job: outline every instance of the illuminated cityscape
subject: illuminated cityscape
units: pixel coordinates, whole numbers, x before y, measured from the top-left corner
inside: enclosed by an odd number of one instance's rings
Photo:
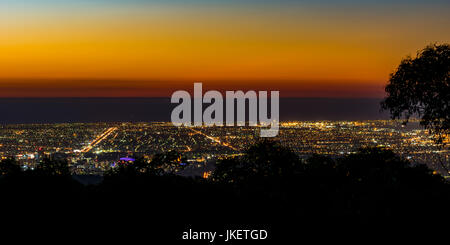
[[[3,228],[0,232],[4,241],[28,238],[34,242],[104,243],[121,241],[125,244],[300,244],[306,241],[328,244],[396,241],[401,244],[421,238],[434,245],[448,233],[450,195],[450,0],[320,0],[172,0],[0,0],[0,206]]]
[[[208,176],[208,170],[213,169],[216,160],[239,155],[248,147],[260,140],[258,127],[175,127],[170,123],[162,122],[140,123],[77,123],[55,124],[24,124],[4,125],[0,127],[0,154],[3,159],[16,158],[24,169],[32,169],[44,158],[67,160],[73,174],[88,174],[101,175],[105,171],[115,166],[120,159],[126,157],[141,158],[150,160],[154,154],[172,151],[182,153],[189,166],[186,170],[191,175]],[[413,163],[424,163],[437,172],[447,176],[441,164],[449,159],[449,149],[441,149],[433,142],[433,136],[419,126],[417,121],[412,121],[405,127],[401,121],[383,120],[373,120],[369,121],[297,121],[281,123],[279,135],[273,139],[305,158],[315,153],[335,158],[354,152],[361,147],[370,146],[388,147]]]

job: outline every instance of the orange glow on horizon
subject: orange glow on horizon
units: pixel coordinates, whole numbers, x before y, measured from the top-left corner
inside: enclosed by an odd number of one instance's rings
[[[0,12],[0,97],[116,97],[169,96],[174,90],[191,88],[194,82],[203,82],[212,89],[249,90],[280,90],[283,97],[383,97],[383,85],[402,58],[435,41],[450,41],[450,32],[443,31],[450,23],[450,19],[430,12],[425,19],[417,20],[415,16],[385,15],[381,18],[372,19],[359,12],[349,14],[303,9],[258,9],[210,8],[206,9],[156,6],[142,9],[137,7],[82,10],[25,10],[7,14]]]

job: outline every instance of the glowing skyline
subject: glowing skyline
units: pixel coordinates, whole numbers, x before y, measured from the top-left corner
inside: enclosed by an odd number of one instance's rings
[[[262,1],[174,1],[170,4],[159,1],[63,1],[39,0],[30,2],[20,1],[0,1],[0,97],[125,96],[169,96],[173,90],[190,88],[195,81],[200,81],[212,89],[281,89],[281,96],[316,97],[382,97],[384,84],[401,59],[432,43],[450,42],[450,4],[443,1],[398,1],[394,4],[383,1],[377,3],[370,1],[322,1],[318,4],[307,1]]]

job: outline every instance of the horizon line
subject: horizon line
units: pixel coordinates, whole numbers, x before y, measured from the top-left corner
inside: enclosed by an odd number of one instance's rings
[[[61,96],[57,97],[51,96],[42,96],[44,97],[36,96],[14,96],[10,97],[0,96],[0,99],[169,99],[170,101],[171,96],[85,96],[87,97],[79,96]],[[325,97],[315,96],[310,97],[304,96],[295,97],[293,96],[280,96],[279,99],[351,99],[360,100],[358,99],[365,100],[363,99],[380,100],[387,98],[385,97],[335,97],[323,96]]]

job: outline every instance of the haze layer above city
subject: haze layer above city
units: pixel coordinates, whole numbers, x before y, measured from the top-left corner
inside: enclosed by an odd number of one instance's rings
[[[0,124],[29,123],[64,123],[87,122],[169,122],[172,110],[177,104],[170,104],[170,98],[0,98]],[[389,119],[389,114],[380,110],[380,99],[364,98],[280,98],[280,121],[325,120],[370,120]]]

